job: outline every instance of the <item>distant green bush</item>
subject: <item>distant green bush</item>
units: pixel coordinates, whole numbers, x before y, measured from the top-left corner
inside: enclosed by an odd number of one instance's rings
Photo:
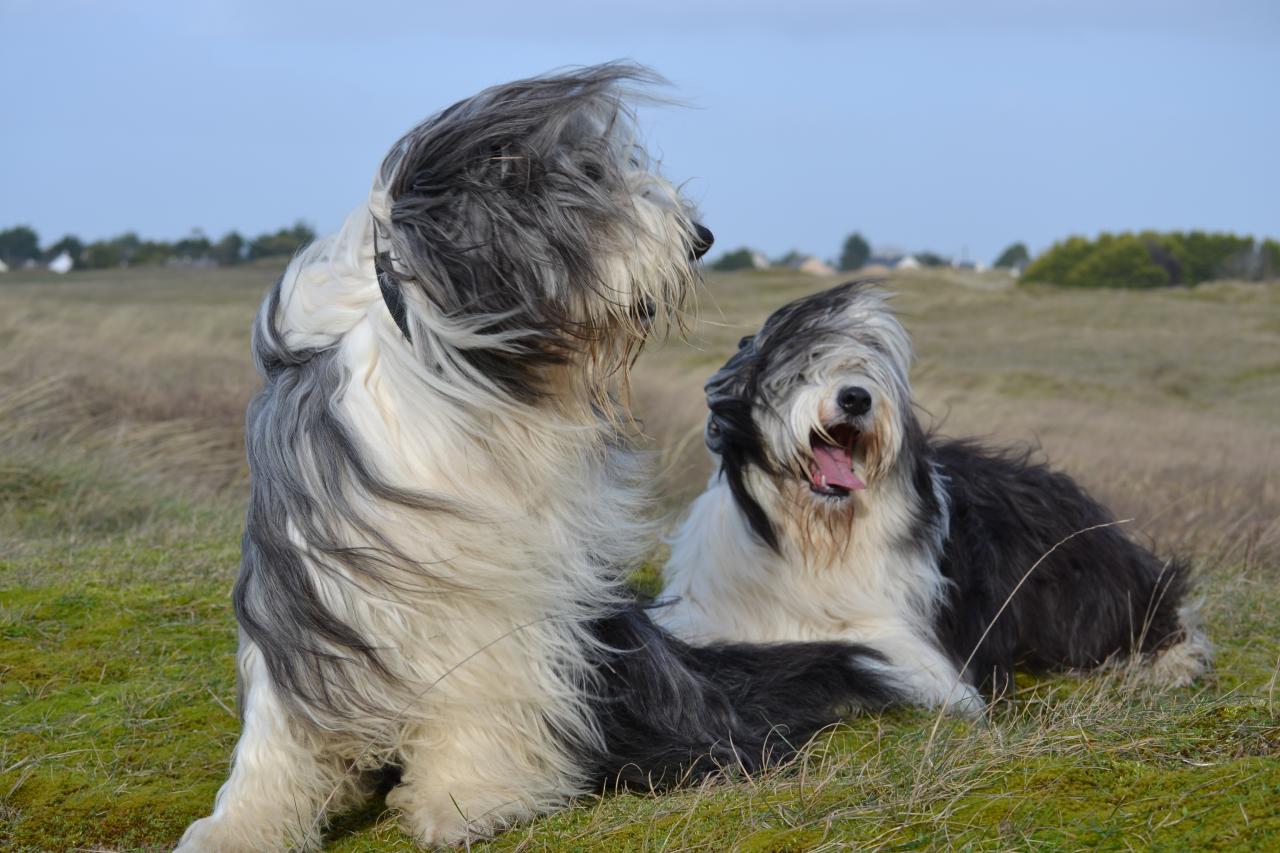
[[[1121,287],[1144,288],[1167,286],[1172,283],[1169,273],[1154,260],[1148,244],[1138,237],[1131,235],[1120,235],[1098,243],[1087,256],[1069,270],[1061,283],[1072,287]]]
[[[1267,279],[1275,279],[1280,278],[1280,241],[1268,239],[1263,241],[1260,252],[1262,263],[1262,278]]]
[[[247,253],[250,260],[279,256],[290,256],[315,239],[315,232],[303,222],[299,221],[291,228],[283,228],[273,234],[263,234],[249,242]]]
[[[772,265],[778,267],[788,267],[803,261],[806,256],[797,249],[791,249],[785,254],[773,260]]]
[[[28,261],[33,261],[40,256],[38,236],[34,230],[28,226],[18,226],[0,231],[0,259],[12,267],[17,267]]]
[[[261,258],[292,255],[315,238],[315,232],[301,220],[290,227],[262,234],[250,241],[235,231],[230,231],[215,243],[199,229],[193,229],[190,235],[173,242],[141,239],[134,231],[85,244],[74,235],[68,235],[41,251],[37,233],[27,225],[0,230],[0,259],[13,268],[31,261],[49,262],[64,252],[69,255],[75,268],[103,269],[125,266],[162,265],[167,263],[227,266]]]
[[[1021,242],[1015,242],[1006,248],[999,256],[993,264],[995,268],[1002,269],[1021,268],[1026,266],[1030,260],[1030,254],[1025,244]]]
[[[857,231],[847,237],[843,245],[838,265],[839,271],[854,271],[864,266],[870,256],[871,250],[869,243]]]
[[[1048,283],[1073,287],[1151,288],[1178,285],[1194,285],[1204,281],[1226,278],[1258,280],[1280,276],[1280,245],[1270,239],[1257,244],[1253,238],[1226,233],[1145,231],[1139,233],[1101,234],[1094,240],[1074,236],[1055,244],[1029,264],[1022,275],[1022,281]]]
[[[745,247],[734,251],[726,253],[709,266],[714,270],[728,272],[754,268],[754,261],[752,252]]]

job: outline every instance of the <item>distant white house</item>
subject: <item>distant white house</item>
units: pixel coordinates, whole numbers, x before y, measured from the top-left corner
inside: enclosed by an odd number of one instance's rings
[[[912,254],[882,253],[870,256],[864,266],[871,267],[883,267],[893,270],[915,270],[921,267],[920,263]]]
[[[956,269],[965,270],[981,273],[987,269],[986,265],[981,262],[965,260],[953,261],[952,267]]]
[[[754,269],[769,269],[772,265],[768,258],[762,253],[755,250],[750,251],[752,265]]]
[[[823,276],[831,276],[836,274],[836,269],[814,256],[810,255],[796,258],[787,264],[788,268],[810,275]]]
[[[74,262],[68,252],[63,251],[49,262],[47,266],[49,270],[58,274],[67,274],[74,268]]]
[[[0,260],[0,274],[7,273],[9,269],[8,265],[2,260]]]

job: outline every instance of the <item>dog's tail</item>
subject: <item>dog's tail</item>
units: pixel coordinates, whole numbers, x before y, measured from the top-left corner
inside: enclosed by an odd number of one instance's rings
[[[905,694],[894,682],[884,658],[868,648],[841,642],[688,645],[658,627],[638,604],[599,621],[595,632],[603,647],[598,660],[595,705],[604,746],[591,755],[594,780],[604,787],[664,787],[721,770],[751,772],[787,760],[819,730],[836,722],[853,710],[906,703]]]

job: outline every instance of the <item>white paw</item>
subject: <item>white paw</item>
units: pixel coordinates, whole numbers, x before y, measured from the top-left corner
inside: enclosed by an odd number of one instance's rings
[[[251,848],[235,844],[230,837],[226,827],[212,817],[206,817],[193,822],[184,833],[175,849],[175,853],[235,853],[248,850]]]
[[[269,820],[249,821],[222,815],[205,817],[192,823],[184,833],[175,849],[175,853],[263,853],[267,851],[275,851],[313,849],[319,842],[316,834],[307,835],[295,830],[291,833],[276,821]]]
[[[457,803],[446,795],[429,794],[420,786],[402,784],[393,789],[386,797],[387,806],[399,812],[401,829],[419,844],[428,847],[445,847],[483,840],[491,835],[493,827],[481,821],[468,820]]]

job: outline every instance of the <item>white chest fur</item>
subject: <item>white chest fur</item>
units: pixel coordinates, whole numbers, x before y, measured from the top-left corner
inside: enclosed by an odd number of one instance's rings
[[[772,550],[753,534],[726,484],[714,477],[708,489],[696,500],[671,542],[673,552],[664,570],[664,606],[655,610],[655,618],[676,634],[693,641],[774,641],[841,640],[865,643],[884,654],[923,705],[963,703],[980,709],[980,700],[939,648],[931,625],[947,584],[937,568],[936,550],[911,541],[906,534],[911,515],[905,502],[883,493],[867,503],[874,508],[859,516],[848,537],[819,561],[808,559],[784,541],[781,554]]]

